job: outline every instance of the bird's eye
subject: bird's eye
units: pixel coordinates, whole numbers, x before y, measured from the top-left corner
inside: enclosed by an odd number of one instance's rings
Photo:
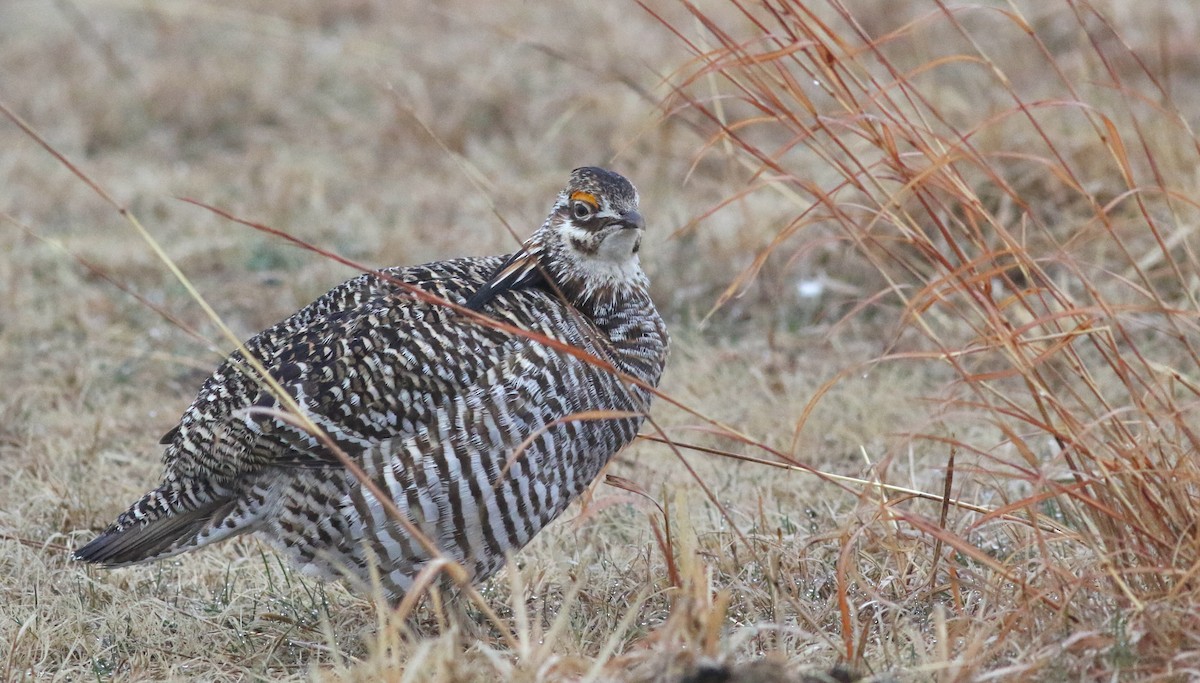
[[[586,220],[592,216],[594,209],[591,205],[583,201],[576,201],[572,203],[572,213],[574,218],[578,220]]]

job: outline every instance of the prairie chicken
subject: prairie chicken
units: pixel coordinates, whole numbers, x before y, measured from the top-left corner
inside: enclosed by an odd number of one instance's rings
[[[106,566],[121,566],[167,557],[247,532],[259,532],[306,572],[327,578],[347,576],[369,591],[373,564],[389,597],[400,598],[432,556],[340,462],[326,445],[284,414],[284,403],[268,390],[241,353],[251,354],[343,452],[349,455],[441,553],[461,563],[476,582],[489,577],[504,564],[506,552],[519,550],[594,480],[611,457],[635,437],[667,359],[668,334],[651,300],[637,254],[645,227],[635,189],[623,176],[598,168],[575,169],[543,225],[513,255],[459,259],[381,271],[388,276],[514,327],[561,342],[609,364],[632,382],[573,353],[481,323],[445,305],[426,301],[371,272],[343,283],[282,322],[252,338],[212,373],[176,427],[164,436],[164,480],[73,557]]]

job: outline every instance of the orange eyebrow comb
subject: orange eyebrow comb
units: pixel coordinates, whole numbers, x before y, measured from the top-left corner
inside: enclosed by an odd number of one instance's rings
[[[582,201],[594,207],[598,207],[598,203],[596,197],[591,193],[580,190],[572,192],[569,198],[573,201]]]

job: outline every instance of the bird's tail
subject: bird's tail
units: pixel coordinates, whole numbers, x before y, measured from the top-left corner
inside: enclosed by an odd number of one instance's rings
[[[200,500],[185,494],[175,485],[166,483],[159,488],[147,494],[133,505],[102,533],[73,554],[73,559],[109,567],[125,566],[168,557],[255,529],[262,518],[263,498],[226,495],[206,496]]]

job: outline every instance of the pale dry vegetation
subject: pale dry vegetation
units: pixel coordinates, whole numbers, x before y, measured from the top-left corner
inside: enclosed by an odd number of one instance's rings
[[[481,590],[499,623],[470,606],[466,625],[447,617],[439,594],[406,620],[346,591],[300,578],[251,538],[142,568],[103,572],[72,564],[67,557],[158,477],[157,437],[171,426],[206,373],[232,346],[126,219],[14,124],[0,124],[0,377],[0,678],[84,680],[682,680],[698,666],[766,659],[777,669],[742,670],[745,681],[845,664],[876,680],[1184,679],[1200,670],[1200,525],[1197,201],[1200,21],[1187,3],[1015,3],[837,2],[555,3],[552,10],[526,3],[259,2],[16,0],[0,4],[0,100],[135,215],[238,335],[253,334],[354,273],[349,268],[176,199],[188,196],[374,267],[505,250],[536,226],[567,171],[582,164],[609,165],[637,182],[651,226],[644,261],[677,343],[647,435],[609,468],[615,486],[601,485]]]

